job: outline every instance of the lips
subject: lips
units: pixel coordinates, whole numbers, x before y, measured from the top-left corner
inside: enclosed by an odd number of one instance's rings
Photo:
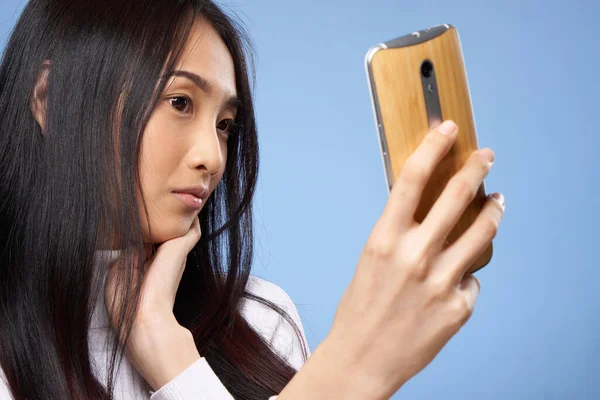
[[[207,186],[199,186],[197,187],[191,187],[177,190],[173,191],[174,195],[184,202],[187,206],[193,209],[198,210],[202,207],[209,193]]]
[[[199,187],[194,187],[176,190],[174,191],[175,193],[188,194],[192,195],[202,200],[203,201],[205,201],[208,196],[209,191],[207,187],[205,186],[197,186]]]

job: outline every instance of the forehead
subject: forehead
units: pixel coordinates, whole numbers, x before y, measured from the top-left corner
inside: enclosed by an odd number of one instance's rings
[[[236,94],[235,71],[233,59],[225,43],[219,34],[207,20],[203,18],[198,18],[195,22],[185,43],[181,58],[176,65],[175,69],[179,69],[195,73],[207,80],[215,89],[222,93],[232,94]]]

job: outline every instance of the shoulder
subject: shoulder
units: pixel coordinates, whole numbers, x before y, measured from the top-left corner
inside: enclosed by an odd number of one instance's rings
[[[297,324],[301,322],[296,305],[287,293],[280,287],[274,283],[251,274],[246,287],[246,291],[256,296],[271,302],[283,309],[293,320]],[[245,298],[242,303],[241,308],[242,314],[250,324],[259,328],[264,333],[269,333],[274,334],[273,330],[281,321],[282,317],[273,309],[257,300]]]
[[[310,351],[301,320],[296,305],[289,295],[280,287],[274,283],[250,274],[246,289],[249,293],[274,303],[286,312],[300,331],[301,340],[300,342],[292,326],[278,313],[268,306],[254,299],[244,298],[241,307],[241,314],[255,330],[298,370],[304,361],[302,350],[303,345],[309,357]]]
[[[246,287],[247,291],[255,295],[266,299],[273,302],[282,307],[295,307],[294,303],[290,297],[281,287],[274,283],[254,275],[250,275]]]

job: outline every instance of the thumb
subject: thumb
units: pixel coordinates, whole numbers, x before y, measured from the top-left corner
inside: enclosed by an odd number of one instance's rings
[[[468,273],[463,279],[459,285],[459,290],[465,297],[471,313],[473,312],[475,305],[477,299],[480,291],[480,281],[474,276]]]

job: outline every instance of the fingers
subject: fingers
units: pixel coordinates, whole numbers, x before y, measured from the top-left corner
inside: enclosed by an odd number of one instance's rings
[[[156,253],[155,258],[158,258],[159,254],[164,253],[169,253],[169,257],[173,257],[173,254],[182,255],[183,260],[201,238],[201,232],[199,218],[195,217],[189,230],[182,236],[168,240],[158,247]]]
[[[148,276],[150,277],[154,275],[158,276],[165,282],[169,282],[176,288],[179,284],[184,269],[187,256],[192,249],[201,237],[199,218],[195,217],[190,229],[182,236],[171,239],[163,243],[158,247],[155,255],[149,263]]]
[[[494,159],[494,152],[490,149],[484,149],[473,152],[461,170],[455,175],[450,180],[421,225],[421,232],[429,241],[434,247],[439,243],[437,250],[441,248],[442,244],[457,223],[467,207],[472,202],[481,186],[483,180],[490,170]]]
[[[384,213],[389,223],[405,228],[414,223],[414,215],[418,206],[422,193],[434,170],[451,148],[455,140],[458,128],[453,121],[446,121],[425,136],[421,143],[405,162],[400,173],[393,186]]]
[[[166,241],[159,246],[153,257],[145,262],[145,270],[141,298],[141,303],[136,321],[151,321],[171,319],[176,295],[185,267],[187,256],[201,237],[200,219],[196,216],[186,234]],[[117,293],[115,289],[118,285],[116,271],[111,270],[108,274],[105,286],[105,304],[114,327],[116,322],[113,318],[113,312],[121,304],[124,294]],[[134,254],[121,261],[128,270],[135,272],[128,260],[137,261],[135,251]],[[137,283],[138,275],[133,272],[132,277],[134,287]]]
[[[462,236],[449,247],[441,253],[436,263],[439,265],[439,269],[445,271],[450,274],[448,282],[455,284],[462,281],[464,275],[478,258],[487,248],[496,235],[499,225],[504,213],[504,197],[499,193],[494,195],[502,198],[498,199],[492,196],[488,196],[487,200],[481,212],[471,226],[464,232]]]

